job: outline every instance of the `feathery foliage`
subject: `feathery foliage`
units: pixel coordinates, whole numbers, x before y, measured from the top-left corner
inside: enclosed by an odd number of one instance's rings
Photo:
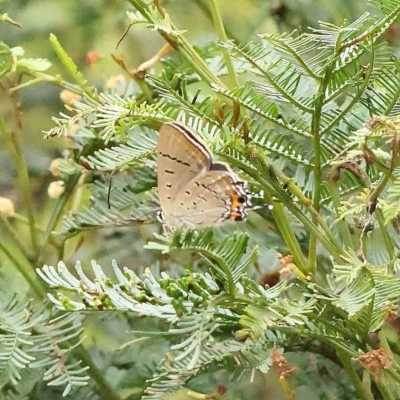
[[[39,310],[14,300],[0,309],[0,390],[11,399],[23,398],[39,379],[62,388],[64,396],[79,394],[79,387],[88,384],[90,372],[110,400],[120,398],[86,357],[78,357],[82,349],[84,322],[90,315],[125,311],[126,315],[161,321],[157,332],[138,333],[165,337],[168,348],[158,365],[150,367],[142,383],[142,399],[163,399],[185,388],[186,394],[204,398],[217,398],[225,392],[224,384],[212,392],[194,393],[191,384],[214,368],[252,382],[256,376],[275,371],[287,398],[294,398],[297,387],[293,377],[301,375],[286,360],[287,351],[309,351],[334,360],[350,379],[347,392],[361,399],[394,399],[400,379],[397,347],[390,338],[398,333],[399,268],[400,130],[399,115],[400,66],[384,36],[400,16],[400,4],[394,0],[368,1],[375,15],[365,13],[353,22],[325,23],[304,32],[260,34],[256,40],[243,44],[227,39],[215,0],[208,3],[220,40],[201,49],[194,48],[158,0],[128,0],[135,10],[127,13],[129,27],[142,24],[167,42],[157,55],[135,70],[125,69],[137,85],[98,93],[87,81],[53,34],[50,41],[74,84],[63,84],[79,95],[54,122],[55,126],[45,133],[45,138],[64,138],[69,146],[56,170],[65,187],[41,242],[57,248],[57,266],[41,265],[43,248],[33,253],[31,259],[40,278],[52,291],[46,296],[56,312],[47,304]],[[199,230],[162,230],[156,219],[158,209],[156,156],[158,132],[163,122],[179,121],[202,139],[217,158],[227,161],[247,183],[255,206],[246,222]],[[139,246],[154,257],[129,258],[130,268],[120,268],[114,259],[109,269],[92,260],[91,270],[78,261],[73,272],[67,265],[83,241],[85,231],[103,228],[113,232],[122,227],[130,227],[129,246]],[[3,46],[0,76],[28,70],[31,77],[46,67],[46,62],[22,60],[23,52]],[[96,398],[90,386],[78,398]],[[158,74],[151,67],[160,61],[163,71]],[[70,213],[62,211],[72,197]],[[129,361],[129,375],[135,371],[133,360]],[[42,372],[29,374],[31,368]],[[57,222],[64,215],[62,227]]]

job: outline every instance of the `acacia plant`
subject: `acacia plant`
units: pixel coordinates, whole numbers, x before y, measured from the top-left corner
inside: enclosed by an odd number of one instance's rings
[[[400,280],[396,275],[399,268],[400,162],[400,66],[390,47],[382,38],[400,15],[398,0],[369,0],[372,12],[339,26],[320,22],[320,27],[303,33],[261,34],[250,43],[238,44],[227,37],[216,0],[208,1],[219,41],[197,49],[185,38],[185,31],[176,26],[158,0],[128,0],[135,10],[127,13],[133,36],[135,24],[143,24],[165,39],[165,45],[154,58],[132,71],[119,59],[131,79],[100,93],[88,83],[54,35],[49,39],[71,81],[44,73],[49,64],[44,60],[24,60],[22,49],[2,46],[1,76],[7,79],[5,87],[13,95],[28,85],[49,81],[79,95],[45,135],[45,139],[68,138],[68,151],[56,166],[64,186],[46,230],[39,233],[29,204],[29,182],[16,134],[1,123],[4,140],[14,158],[26,198],[33,249],[27,250],[12,226],[13,212],[0,221],[20,253],[17,258],[0,240],[1,250],[9,257],[41,299],[45,288],[51,303],[18,304],[16,300],[0,303],[0,391],[10,399],[23,399],[42,379],[79,399],[94,398],[95,389],[83,388],[91,377],[97,384],[97,395],[105,399],[127,398],[96,366],[81,341],[84,323],[91,314],[126,312],[125,316],[154,317],[153,332],[133,328],[130,347],[149,346],[158,335],[166,339],[164,358],[142,384],[142,399],[161,399],[184,388],[185,398],[248,398],[229,392],[228,378],[206,394],[194,382],[210,371],[227,371],[246,386],[273,368],[278,374],[282,392],[276,398],[298,399],[297,386],[304,371],[294,369],[284,353],[315,354],[331,360],[337,385],[335,399],[396,399],[399,395],[400,376],[397,316]],[[176,120],[190,128],[207,143],[215,157],[229,163],[248,184],[253,204],[262,206],[251,212],[246,222],[233,222],[207,229],[164,232],[156,217],[159,209],[155,152],[160,125]],[[92,261],[91,271],[78,261],[74,267],[66,262],[92,229],[132,226],[132,241],[144,244],[143,254],[151,254],[145,261],[133,257],[127,268],[110,259],[111,270]],[[50,245],[57,251],[58,267],[49,266],[44,254]],[[35,266],[42,281],[34,280],[28,267]],[[133,387],[135,366],[124,386]],[[90,191],[90,201],[85,203],[84,190]]]

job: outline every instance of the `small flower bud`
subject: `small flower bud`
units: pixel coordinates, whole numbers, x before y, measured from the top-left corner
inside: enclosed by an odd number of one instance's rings
[[[12,201],[9,199],[4,197],[0,197],[0,214],[2,214],[6,218],[14,215],[15,213],[14,205]]]
[[[60,97],[61,101],[66,105],[70,105],[76,100],[80,100],[81,98],[81,96],[68,90],[63,90],[62,92],[61,90]]]
[[[369,352],[361,354],[360,357],[356,359],[361,365],[364,369],[371,373],[375,375],[381,373],[385,369],[389,368],[393,362],[392,357],[385,350],[381,349],[376,349],[378,350],[373,350]]]
[[[374,116],[366,124],[369,129],[373,130],[381,127],[387,123],[388,121],[388,117],[386,116]]]
[[[95,62],[100,59],[103,59],[104,57],[102,54],[96,51],[89,51],[86,55],[85,59],[85,63],[89,65]]]
[[[69,126],[68,132],[65,138],[65,141],[68,149],[73,149],[75,148],[75,144],[73,139],[79,127],[79,125],[78,123],[74,123]]]
[[[55,199],[61,196],[65,190],[65,184],[64,182],[60,180],[60,181],[51,182],[48,188],[48,193],[49,197]]]
[[[121,86],[125,84],[125,79],[124,75],[120,74],[121,75],[114,76],[110,76],[105,83],[105,85],[104,85],[106,89],[117,89],[119,85],[120,86]]]
[[[54,176],[60,176],[61,174],[61,172],[58,167],[59,167],[60,162],[63,161],[61,158],[56,158],[58,159],[53,159],[50,165],[49,169],[50,173]]]
[[[279,273],[282,278],[286,280],[290,280],[293,276],[294,273],[297,269],[296,265],[292,263],[288,263],[279,270]]]
[[[285,378],[289,378],[293,373],[296,369],[295,367],[291,367],[288,363],[285,357],[281,354],[278,351],[274,350],[271,355],[271,359],[274,365],[277,369],[280,376]]]
[[[70,137],[74,137],[79,126],[79,124],[78,123],[74,123],[69,126],[68,132],[68,136]]]

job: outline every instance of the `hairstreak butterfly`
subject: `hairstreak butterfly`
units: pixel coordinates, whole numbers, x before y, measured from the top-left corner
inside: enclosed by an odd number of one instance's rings
[[[202,141],[191,131],[181,124],[174,122],[162,125],[159,135],[157,150],[158,190],[162,213],[162,220],[165,226],[170,229],[185,227],[186,228],[200,228],[216,225],[230,219],[237,221],[245,219],[247,209],[251,208],[249,197],[244,187],[245,183],[233,172],[227,164],[213,161],[212,155],[206,144]]]

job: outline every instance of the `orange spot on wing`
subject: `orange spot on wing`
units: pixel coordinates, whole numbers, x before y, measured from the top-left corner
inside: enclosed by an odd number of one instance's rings
[[[234,210],[242,206],[243,202],[244,204],[243,198],[244,197],[240,196],[235,192],[231,195],[232,206],[231,204],[231,209]]]
[[[238,195],[235,191],[231,196],[231,203],[230,218],[237,220],[239,220],[243,219],[243,213],[241,208],[242,208],[244,201],[243,202],[243,197]]]

